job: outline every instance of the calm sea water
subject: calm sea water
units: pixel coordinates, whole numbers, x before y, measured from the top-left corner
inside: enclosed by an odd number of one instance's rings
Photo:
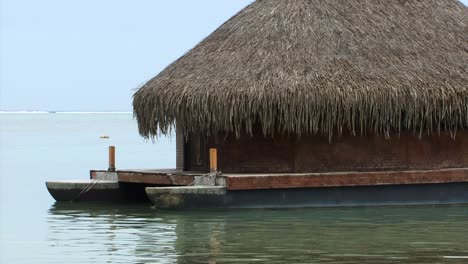
[[[107,145],[117,145],[117,167],[122,168],[169,168],[175,166],[175,140],[164,138],[156,143],[146,142],[138,136],[136,125],[131,114],[4,114],[0,116],[0,124],[1,252],[1,263],[468,263],[468,206],[445,206],[289,209],[267,210],[157,211],[148,204],[132,205],[106,204],[56,204],[45,188],[44,181],[59,179],[86,179],[90,169],[105,169],[107,165]],[[109,135],[110,139],[100,139],[99,135]]]

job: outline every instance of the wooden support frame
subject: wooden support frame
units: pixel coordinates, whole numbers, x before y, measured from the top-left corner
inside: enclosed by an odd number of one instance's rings
[[[217,172],[218,170],[217,154],[217,150],[216,148],[212,148],[209,150],[210,164],[210,172]]]
[[[115,162],[115,146],[109,146],[109,151],[108,149],[109,155],[109,164],[108,171],[115,171],[116,167]]]

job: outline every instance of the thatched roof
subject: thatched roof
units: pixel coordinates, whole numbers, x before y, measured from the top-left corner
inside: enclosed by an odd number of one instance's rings
[[[452,130],[468,127],[468,8],[456,0],[357,0],[353,1],[333,0],[257,0],[229,20],[194,48],[165,69],[135,93],[133,104],[141,135],[151,137],[160,133],[168,133],[176,124],[187,133],[197,131],[212,132],[217,131],[250,132],[253,124],[260,124],[265,134],[280,132],[296,134],[323,134],[331,136],[347,129],[357,134],[368,132],[387,134],[392,131],[411,130],[420,133],[447,129]]]

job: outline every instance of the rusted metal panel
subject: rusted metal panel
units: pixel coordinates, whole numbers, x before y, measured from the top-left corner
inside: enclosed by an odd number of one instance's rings
[[[193,175],[164,174],[160,173],[154,173],[132,172],[126,172],[118,171],[118,178],[119,182],[138,183],[142,183],[156,185],[172,185],[183,186],[191,184],[195,179]]]
[[[228,190],[274,189],[289,188],[329,187],[352,186],[394,185],[409,184],[428,184],[439,183],[468,182],[468,167],[461,169],[450,169],[422,171],[399,171],[377,172],[360,172],[338,173],[306,174],[274,175],[275,174],[267,175],[225,175],[226,179],[226,186]]]

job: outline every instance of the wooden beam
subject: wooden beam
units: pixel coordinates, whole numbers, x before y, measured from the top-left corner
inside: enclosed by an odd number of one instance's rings
[[[215,148],[211,148],[209,152],[210,164],[210,172],[216,172],[218,171],[217,160],[217,149]]]
[[[456,182],[468,182],[468,168],[463,168],[459,169],[447,169],[439,170],[417,171],[364,172],[332,173],[298,174],[283,174],[245,175],[241,174],[237,175],[225,175],[226,179],[226,186],[228,190],[242,190],[265,189],[296,188],[325,187],[358,186],[388,185],[417,184],[451,183]]]
[[[108,171],[115,171],[116,167],[115,162],[115,146],[109,146],[109,164]]]

